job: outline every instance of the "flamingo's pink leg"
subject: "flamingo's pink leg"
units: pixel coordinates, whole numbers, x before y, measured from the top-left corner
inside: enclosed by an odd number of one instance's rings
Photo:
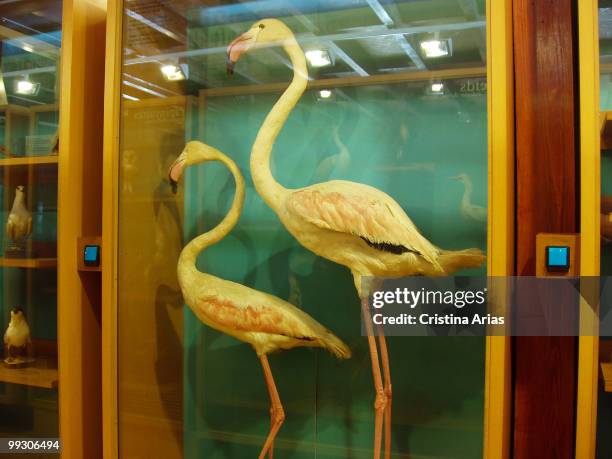
[[[392,402],[392,389],[390,367],[387,345],[383,327],[379,324],[377,327],[380,350],[384,381],[384,391],[387,399],[386,402],[386,406],[384,416],[385,444],[385,459],[390,459],[391,455],[391,424]]]
[[[269,451],[272,456],[272,450],[275,438],[285,419],[285,415],[269,364],[266,354],[260,357],[271,402],[271,407],[270,411],[271,415],[271,426],[270,431],[258,459],[264,459]]]
[[[375,412],[375,427],[374,450],[373,459],[380,459],[382,436],[383,415],[387,404],[386,396],[384,391],[376,342],[373,332],[373,328],[369,311],[368,299],[366,298],[361,300],[363,317],[369,345],[373,376],[376,395],[374,404]]]
[[[272,442],[269,449],[268,454],[268,459],[273,459],[274,451],[274,442]],[[271,430],[274,424],[274,412],[272,408],[270,408],[270,428]]]

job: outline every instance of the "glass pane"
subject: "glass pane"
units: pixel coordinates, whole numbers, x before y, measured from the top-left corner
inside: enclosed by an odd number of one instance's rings
[[[429,1],[217,1],[214,6],[185,3],[152,7],[150,2],[133,0],[124,11],[118,280],[119,444],[121,456],[234,458],[257,457],[270,430],[269,396],[261,364],[251,346],[235,338],[246,325],[233,309],[227,325],[205,326],[185,303],[176,275],[181,248],[198,235],[213,229],[230,210],[236,187],[227,167],[218,162],[189,166],[173,195],[167,172],[189,140],[198,140],[217,148],[233,160],[245,178],[245,204],[235,229],[197,256],[198,270],[275,296],[294,305],[331,330],[351,348],[353,358],[341,361],[326,352],[302,347],[271,354],[269,362],[286,416],[274,447],[279,458],[371,457],[374,440],[374,391],[367,339],[361,335],[360,300],[349,268],[333,262],[335,249],[318,257],[290,233],[266,201],[274,203],[274,179],[291,190],[333,180],[346,180],[379,188],[399,204],[427,240],[444,250],[487,249],[487,92],[484,1],[433,0]],[[485,338],[387,338],[388,343],[393,386],[392,449],[399,456],[481,458],[483,449]],[[271,160],[272,179],[250,154],[266,146],[256,137],[269,113],[282,123]],[[385,257],[399,249],[356,238],[355,246]],[[230,59],[245,51],[228,78],[226,49],[233,42]],[[299,46],[264,45],[294,35]],[[455,272],[462,275],[487,275],[482,262],[479,267]],[[294,77],[297,81],[283,97],[287,103],[274,106]],[[219,320],[223,304],[209,313]],[[190,273],[197,266],[183,261],[181,265]],[[218,295],[229,295],[226,283]],[[308,82],[302,95],[298,87]]]
[[[609,130],[611,126],[607,118],[612,112],[612,1],[599,0],[600,49],[600,105],[602,118],[601,159],[602,198],[601,221],[601,276],[612,276],[612,158],[611,153],[612,145],[608,140],[611,139]],[[608,458],[612,453],[612,440],[609,433],[612,428],[612,394],[605,391],[605,385],[600,383],[598,398],[597,429],[597,458]],[[600,340],[600,353],[602,365],[609,365],[612,369],[612,339],[603,337]]]
[[[13,2],[10,8],[3,8],[0,26],[0,168],[2,203],[2,230],[0,236],[0,276],[2,284],[0,306],[3,335],[3,363],[0,367],[0,437],[58,437],[57,304],[56,248],[57,208],[57,142],[62,2],[41,0],[32,2]]]

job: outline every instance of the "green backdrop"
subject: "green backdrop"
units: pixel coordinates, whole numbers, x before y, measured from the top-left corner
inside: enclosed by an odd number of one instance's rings
[[[278,458],[360,458],[369,457],[373,439],[373,386],[366,338],[360,336],[359,303],[349,270],[315,256],[298,245],[254,190],[248,169],[250,149],[259,128],[279,94],[207,97],[203,140],[231,156],[241,168],[248,184],[244,211],[238,226],[228,237],[199,257],[199,269],[290,300],[337,333],[353,349],[353,359],[339,362],[323,351],[299,349],[272,355],[270,360],[287,417],[276,442]],[[447,95],[428,95],[426,83],[336,88],[331,99],[318,101],[316,91],[307,91],[286,124],[273,151],[274,176],[286,187],[299,187],[337,177],[376,186],[395,197],[427,238],[444,249],[486,248],[486,224],[463,219],[459,208],[464,186],[449,177],[466,172],[474,183],[473,203],[486,207],[487,185],[486,95],[481,91],[466,92],[466,81],[449,82]],[[405,338],[388,338],[393,380],[393,449],[403,457],[481,458],[483,435],[485,338]],[[256,458],[269,428],[269,402],[261,367],[252,348],[206,327],[185,307],[184,398],[184,436],[185,458]],[[192,168],[186,176],[185,211],[185,241],[214,226],[225,215],[235,192],[232,178],[222,165],[209,163]],[[460,273],[484,275],[485,268]],[[335,130],[343,146],[334,140]]]

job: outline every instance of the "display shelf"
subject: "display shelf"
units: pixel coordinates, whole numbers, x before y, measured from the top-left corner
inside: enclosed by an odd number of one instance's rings
[[[48,155],[46,156],[26,156],[22,157],[0,158],[0,167],[23,166],[37,165],[41,165],[58,164],[58,155]]]
[[[56,358],[45,358],[41,357],[36,359],[33,365],[25,368],[8,368],[0,363],[0,382],[10,383],[50,389],[58,387],[58,371]]]
[[[57,265],[57,258],[6,258],[0,257],[0,267],[28,268],[34,269],[55,268]]]
[[[612,362],[604,362],[606,363],[601,363],[602,375],[604,382],[604,390],[607,392],[612,392]]]
[[[376,75],[343,77],[339,78],[327,78],[309,81],[307,89],[326,88],[335,88],[351,86],[361,86],[387,84],[399,84],[409,82],[427,81],[441,79],[482,78],[486,76],[486,67],[470,67],[466,68],[389,73]],[[287,88],[288,82],[276,83],[230,86],[204,89],[200,91],[200,97],[215,97],[235,95],[270,93],[281,92]],[[128,100],[125,104],[137,106],[139,101],[132,102]]]

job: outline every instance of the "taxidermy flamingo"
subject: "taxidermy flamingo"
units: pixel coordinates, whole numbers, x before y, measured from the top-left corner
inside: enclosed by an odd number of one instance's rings
[[[177,269],[178,279],[185,302],[204,324],[252,345],[261,362],[271,402],[271,428],[259,458],[264,458],[267,452],[272,459],[274,440],[285,418],[284,412],[266,354],[279,350],[300,347],[318,347],[326,349],[339,358],[346,359],[351,355],[350,349],[337,337],[307,314],[291,304],[274,296],[198,271],[196,261],[198,254],[210,246],[222,240],[237,224],[244,203],[245,191],[244,179],[235,163],[224,154],[212,147],[197,141],[188,142],[181,154],[170,167],[169,178],[174,191],[186,167],[200,162],[219,161],[229,169],[235,179],[236,191],[230,211],[215,228],[197,237],[187,244],[180,254]]]
[[[230,75],[236,63],[243,54],[254,48],[281,45],[292,62],[294,75],[291,83],[274,106],[261,126],[252,148],[250,166],[255,187],[266,203],[273,209],[289,232],[306,248],[320,256],[348,267],[352,272],[356,288],[361,301],[371,357],[375,390],[375,423],[374,458],[379,459],[381,450],[383,419],[385,430],[385,457],[390,458],[391,397],[392,391],[387,347],[382,328],[378,333],[384,380],[383,385],[376,341],[373,335],[369,312],[368,298],[373,286],[361,281],[364,276],[399,277],[411,275],[445,276],[461,268],[480,266],[486,259],[480,250],[446,251],[437,247],[422,236],[409,217],[395,200],[381,190],[359,183],[337,180],[320,183],[299,189],[287,189],[277,182],[271,173],[270,158],[274,143],[289,115],[306,89],[308,73],[304,54],[291,30],[281,21],[274,19],[265,19],[256,22],[248,31],[235,39],[227,48],[227,70]]]
[[[483,223],[487,221],[487,210],[483,207],[472,203],[471,199],[473,191],[473,187],[472,180],[469,175],[463,173],[451,178],[460,181],[464,187],[464,192],[461,203],[461,212],[463,217],[467,219]]]

